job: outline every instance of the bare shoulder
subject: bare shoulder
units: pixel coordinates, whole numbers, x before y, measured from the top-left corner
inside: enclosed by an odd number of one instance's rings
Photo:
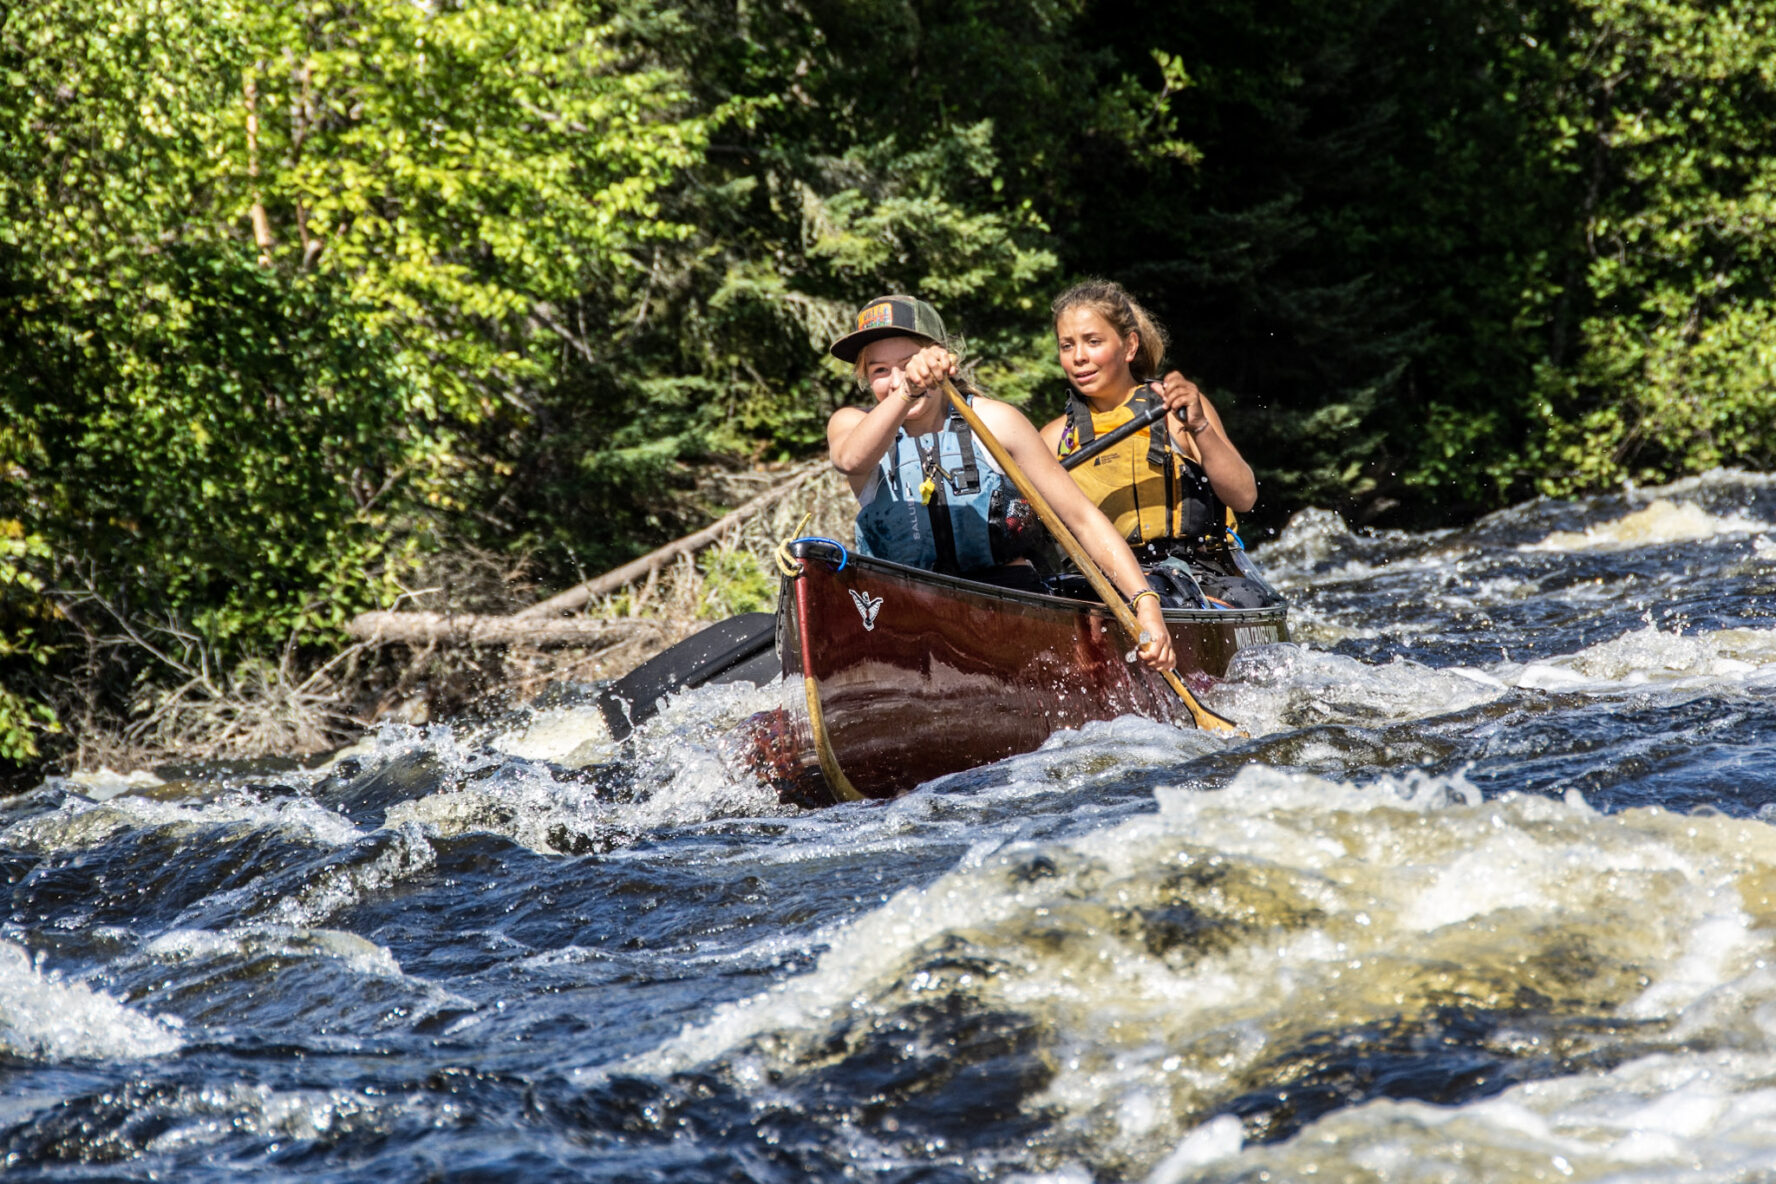
[[[828,426],[829,430],[839,426],[849,427],[864,418],[867,414],[862,408],[848,405],[837,408],[829,418]]]
[[[973,401],[973,407],[985,425],[997,433],[1017,435],[1027,433],[1034,435],[1036,430],[1031,422],[1021,410],[1007,403],[978,395]]]

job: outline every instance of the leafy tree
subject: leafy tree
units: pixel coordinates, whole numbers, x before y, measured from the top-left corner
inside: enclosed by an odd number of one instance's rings
[[[1533,289],[1558,232],[1560,181],[1543,178],[1531,118],[1512,100],[1511,89],[1526,72],[1521,39],[1536,17],[1514,4],[1348,0],[1309,4],[1211,0],[1205,3],[1099,7],[1090,24],[1149,93],[1167,95],[1167,136],[1194,146],[1188,154],[1126,153],[1096,138],[1073,137],[1075,202],[1054,215],[1066,268],[1119,277],[1148,301],[1175,335],[1172,359],[1215,395],[1263,482],[1260,516],[1275,520],[1306,503],[1430,518],[1463,504],[1492,504],[1510,483],[1540,346],[1516,330],[1522,292]],[[1188,85],[1164,81],[1171,62]]]
[[[392,599],[412,556],[481,502],[491,477],[482,441],[525,421],[528,389],[557,364],[556,304],[632,266],[635,246],[684,232],[656,215],[655,190],[698,157],[704,131],[670,72],[632,62],[621,11],[575,0],[423,5],[397,1],[216,6],[181,0],[46,0],[10,9],[0,30],[0,128],[0,459],[14,477],[0,494],[0,512],[51,551],[69,611],[92,614],[100,601],[125,620],[159,619],[223,662],[337,625],[354,610]]]
[[[1776,23],[1767,4],[1747,1],[1702,5],[1664,0],[1578,0],[1568,34],[1554,50],[1566,84],[1548,106],[1556,162],[1576,181],[1583,274],[1568,295],[1577,310],[1572,355],[1551,357],[1539,376],[1544,432],[1527,451],[1539,489],[1558,494],[1630,480],[1655,481],[1724,464],[1768,468],[1776,458],[1776,150],[1769,133],[1776,116]]]
[[[933,4],[748,6],[725,0],[692,0],[680,21],[645,38],[651,52],[695,82],[698,108],[723,112],[706,157],[667,198],[666,211],[697,230],[680,242],[651,244],[627,278],[582,295],[571,319],[610,327],[622,351],[569,356],[560,385],[541,399],[550,433],[513,465],[531,484],[513,491],[510,502],[531,509],[530,530],[586,557],[587,519],[622,523],[629,539],[660,538],[683,526],[667,491],[678,460],[717,451],[796,456],[821,447],[826,417],[856,389],[823,351],[859,302],[884,291],[914,291],[934,300],[967,341],[994,393],[1021,400],[1052,376],[1044,309],[1058,281],[1052,236],[1038,211],[1041,193],[1061,180],[1039,155],[1050,118],[1094,118],[1116,104],[1076,86],[1065,70],[1068,33],[1079,7],[1030,1]]]
[[[0,682],[0,764],[20,764],[40,755],[39,735],[60,732],[60,720],[39,689],[43,672],[54,654],[42,637],[43,627],[54,620],[57,610],[43,597],[44,581],[33,568],[49,557],[48,547],[39,536],[25,535],[18,521],[0,521],[0,671],[5,675]]]

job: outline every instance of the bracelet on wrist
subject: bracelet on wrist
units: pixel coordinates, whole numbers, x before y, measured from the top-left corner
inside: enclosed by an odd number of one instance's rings
[[[1160,599],[1159,594],[1151,589],[1147,588],[1139,591],[1128,600],[1128,606],[1131,611],[1136,611],[1142,598],[1147,597],[1152,597],[1157,601]]]

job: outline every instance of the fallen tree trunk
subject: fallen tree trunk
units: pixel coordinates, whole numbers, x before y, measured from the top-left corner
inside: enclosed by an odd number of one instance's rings
[[[531,621],[576,610],[594,598],[607,594],[646,577],[668,565],[682,555],[694,552],[718,540],[721,536],[825,471],[829,463],[825,459],[808,463],[793,471],[789,479],[753,497],[711,525],[604,574],[514,614],[513,619]]]
[[[663,628],[663,622],[646,618],[543,620],[513,616],[379,611],[360,614],[346,626],[349,636],[370,642],[435,643],[477,646],[502,646],[507,645],[603,647]]]
[[[664,622],[649,618],[559,618],[598,597],[645,578],[686,554],[697,552],[827,470],[827,461],[818,459],[792,470],[787,479],[750,499],[714,523],[620,567],[509,616],[428,612],[371,611],[358,615],[346,626],[352,638],[372,642],[498,646],[508,645],[601,647],[664,629]]]

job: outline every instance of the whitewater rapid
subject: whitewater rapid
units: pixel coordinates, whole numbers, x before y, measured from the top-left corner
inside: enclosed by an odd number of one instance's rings
[[[611,741],[586,686],[488,721],[385,727],[314,768],[76,774],[0,802],[0,1160],[9,1178],[737,1179],[1093,1181],[1702,1181],[1776,1179],[1776,519],[1776,481],[1727,472],[1580,502],[1534,501],[1457,531],[1359,532],[1315,510],[1256,553],[1292,603],[1292,642],[1246,650],[1204,700],[1246,730],[1231,738],[1126,718],[1058,734],[1038,751],[938,780],[898,800],[810,812],[783,805],[731,764],[722,740],[738,721],[781,700],[782,687],[710,687],[679,695],[626,742]]]

